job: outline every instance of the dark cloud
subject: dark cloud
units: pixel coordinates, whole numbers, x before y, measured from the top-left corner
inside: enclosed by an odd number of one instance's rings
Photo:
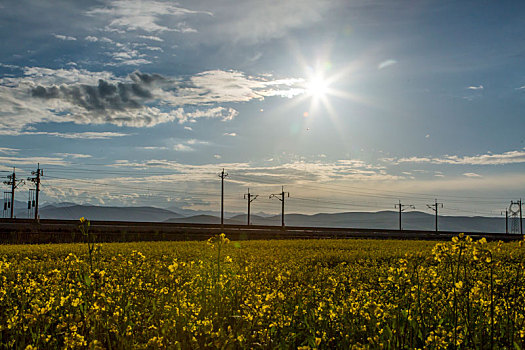
[[[42,86],[38,86],[32,89],[32,96],[47,99],[54,98],[58,98],[59,96],[59,89],[55,86],[49,87],[51,88],[46,88]]]
[[[144,74],[137,71],[131,74],[130,73],[130,77],[135,83],[142,84],[148,84],[148,85],[158,81],[163,82],[167,80],[159,74]]]
[[[44,99],[61,99],[66,100],[89,111],[102,112],[108,110],[117,110],[134,109],[143,107],[144,103],[154,98],[150,90],[158,83],[166,83],[167,79],[157,74],[146,74],[139,72],[134,72],[129,76],[133,83],[120,83],[114,84],[99,78],[98,85],[88,85],[84,84],[55,86],[45,87],[40,85],[32,88],[31,93],[32,97]]]

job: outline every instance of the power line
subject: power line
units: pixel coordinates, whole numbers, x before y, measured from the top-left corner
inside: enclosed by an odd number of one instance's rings
[[[32,171],[34,172],[30,173],[36,177],[30,177],[26,179],[29,181],[35,183],[36,188],[35,191],[36,202],[35,209],[35,215],[34,220],[38,220],[39,199],[40,185],[40,181],[41,181],[40,177],[43,176],[43,171],[40,167],[38,162],[37,171]],[[32,202],[30,205],[31,206]]]
[[[395,208],[399,208],[399,229],[401,232],[402,228],[402,212],[407,208],[411,209],[415,209],[415,206],[410,204],[411,205],[403,205],[399,199],[399,204],[397,204],[393,207]]]
[[[428,199],[430,195],[421,193],[386,190],[372,189],[342,184],[338,186],[327,184],[318,184],[307,183],[303,184],[293,184],[290,186],[303,190],[306,188],[321,189],[325,192],[329,192],[341,194],[348,194],[353,196],[382,199],[390,199],[395,196],[389,193],[412,195],[416,197],[420,197],[421,200]],[[162,197],[164,193],[169,193],[194,197],[209,197],[210,191],[203,192],[192,190],[168,190],[148,187],[148,188],[126,185],[106,183],[102,182],[108,178],[96,179],[80,179],[49,175],[49,171],[46,178],[68,180],[101,187],[124,189],[145,192],[155,192],[157,197]],[[316,203],[315,207],[311,204],[303,203],[303,206],[314,208],[343,209],[350,207],[369,208],[388,207],[388,205],[379,202],[361,201],[357,205],[353,204],[329,200],[296,197],[292,200],[295,200],[312,203]],[[275,180],[264,178],[257,178],[258,175],[236,174],[230,177],[233,182],[246,182],[248,181],[265,186],[272,185],[284,176],[274,176]],[[62,169],[67,173],[73,174],[78,173],[85,173],[89,174],[96,173],[116,175],[123,174],[127,175],[136,174],[136,171],[99,169],[69,168],[70,169]],[[455,198],[476,198],[485,199],[488,197],[463,196],[444,195],[441,197],[451,197],[447,202],[458,203],[473,203],[470,201]],[[222,180],[221,189],[221,207],[223,212],[224,197],[235,199],[240,199],[240,193],[233,193],[225,194]],[[186,175],[175,172],[154,172],[148,171],[148,175],[164,175],[171,176]],[[451,207],[447,207],[448,210],[455,210],[461,212],[479,214],[487,214],[486,212],[474,211]],[[478,200],[477,203],[496,203],[495,199],[489,200]],[[109,166],[111,165],[97,164],[97,166]],[[78,188],[69,188],[75,190],[82,190]],[[95,189],[91,188],[85,191],[92,191]],[[138,179],[144,179],[144,177],[135,177]],[[118,196],[125,196],[119,193]],[[51,174],[55,171],[51,169]],[[260,203],[264,206],[264,201]],[[429,206],[430,209],[435,210]]]
[[[388,198],[399,197],[400,194],[422,197],[422,199],[428,199],[436,196],[434,194],[430,194],[411,192],[385,190],[381,190],[352,186],[341,184],[336,188],[335,188],[328,184],[301,184],[300,187],[313,187],[317,188],[321,187],[326,188],[326,191],[330,191],[331,188],[333,192],[341,193],[360,194],[371,197],[384,198]],[[238,174],[233,176],[232,180],[249,181],[271,185],[275,183],[275,181],[268,180],[254,179],[254,175],[244,175]],[[105,170],[83,169],[69,169],[69,171],[78,172],[94,172],[110,174],[134,174],[134,171],[117,171],[113,170],[109,171]],[[496,203],[495,197],[490,197],[490,198],[478,196],[464,196],[444,195],[440,195],[440,197],[449,198],[466,198],[487,199],[487,203]],[[154,173],[150,172],[149,175],[180,175],[176,173],[158,172]],[[471,201],[449,199],[450,202],[468,203]],[[360,190],[349,190],[349,188],[357,188]],[[385,194],[384,192],[392,193],[396,195]],[[382,194],[373,193],[378,191]],[[295,187],[300,185],[291,185]]]
[[[13,168],[13,170],[12,174],[8,175],[7,174],[8,181],[4,181],[4,184],[11,186],[11,200],[10,205],[11,203],[10,212],[10,218],[13,219],[14,217],[15,196],[15,189],[20,185],[25,183],[24,180],[19,180],[17,181],[16,177],[15,168]]]

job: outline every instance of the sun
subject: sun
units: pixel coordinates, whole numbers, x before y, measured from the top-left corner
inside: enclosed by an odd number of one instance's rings
[[[317,74],[310,79],[306,86],[306,90],[307,94],[315,98],[322,98],[328,93],[329,89],[329,84],[327,80],[322,76],[319,74]]]

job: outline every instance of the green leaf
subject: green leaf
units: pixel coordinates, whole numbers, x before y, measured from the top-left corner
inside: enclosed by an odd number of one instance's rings
[[[385,334],[387,339],[391,339],[392,337],[392,333],[391,329],[387,324],[386,327],[384,329],[384,334]]]
[[[84,281],[87,286],[91,286],[91,281],[92,283],[90,276],[87,274],[85,274],[84,277]]]

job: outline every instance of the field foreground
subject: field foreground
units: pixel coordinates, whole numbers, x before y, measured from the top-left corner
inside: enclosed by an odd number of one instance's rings
[[[142,348],[364,348],[525,348],[525,250],[520,243],[499,243],[473,242],[467,237],[454,238],[452,242],[440,243],[416,241],[335,240],[256,241],[231,242],[222,235],[205,242],[168,242],[0,246],[0,348],[98,348],[117,349]]]

